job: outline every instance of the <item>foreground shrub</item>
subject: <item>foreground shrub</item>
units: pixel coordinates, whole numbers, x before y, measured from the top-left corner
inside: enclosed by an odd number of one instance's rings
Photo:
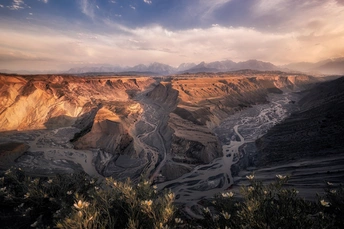
[[[109,178],[101,181],[90,177],[84,173],[65,175],[59,175],[52,177],[34,177],[27,176],[20,170],[8,170],[0,179],[0,228],[78,228],[82,229],[95,228],[127,228],[132,229],[141,228],[145,229],[166,228],[219,228],[223,229],[246,228],[251,229],[272,228],[343,228],[344,222],[344,188],[328,183],[325,196],[318,196],[318,200],[311,202],[298,197],[298,191],[294,189],[289,189],[285,187],[289,177],[277,175],[276,181],[268,185],[264,185],[259,181],[255,180],[253,175],[247,176],[250,182],[248,186],[242,187],[241,195],[230,192],[219,193],[210,201],[204,201],[200,213],[204,219],[192,219],[181,210],[177,211],[173,204],[174,194],[167,191],[160,192],[146,180],[134,185],[130,180],[119,182]]]
[[[285,184],[289,181],[289,176],[276,175],[276,181],[268,185],[264,185],[260,182],[254,179],[254,175],[247,176],[251,184],[242,188],[240,197],[235,198],[235,194],[231,192],[226,192],[216,196],[203,211],[204,220],[199,221],[196,223],[206,226],[203,228],[248,228],[252,229],[281,228],[343,228],[344,222],[343,216],[344,210],[344,190],[342,186],[336,188],[333,186],[327,189],[327,194],[316,201],[306,201],[298,196],[298,190],[285,188]]]
[[[50,178],[44,177],[38,177],[34,178],[27,176],[20,170],[8,170],[0,180],[0,219],[2,228],[120,228],[164,228],[166,225],[171,224],[175,210],[173,205],[174,195],[169,192],[158,193],[155,188],[147,181],[143,181],[136,185],[132,184],[130,180],[123,182],[117,182],[110,178],[101,182],[83,173],[66,175],[59,175]]]

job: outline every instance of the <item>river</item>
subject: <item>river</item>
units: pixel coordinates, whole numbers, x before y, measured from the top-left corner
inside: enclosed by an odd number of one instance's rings
[[[232,165],[238,162],[244,155],[241,149],[244,144],[251,143],[264,134],[270,128],[285,118],[290,114],[291,110],[296,109],[296,106],[293,101],[297,100],[298,95],[295,93],[284,93],[282,94],[273,94],[269,96],[270,103],[261,105],[257,105],[246,109],[231,116],[226,119],[214,130],[222,144],[223,156],[214,160],[209,164],[197,166],[189,173],[185,174],[177,179],[159,184],[158,187],[161,189],[170,188],[176,195],[176,202],[184,204],[188,207],[196,205],[198,201],[204,198],[208,198],[229,188],[233,185],[233,178],[231,172]]]

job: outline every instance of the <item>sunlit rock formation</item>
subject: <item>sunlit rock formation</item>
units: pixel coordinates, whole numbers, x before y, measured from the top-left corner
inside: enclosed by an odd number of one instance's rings
[[[223,155],[221,143],[212,130],[223,120],[238,111],[256,104],[267,103],[269,93],[280,93],[304,89],[316,80],[310,76],[275,72],[240,71],[233,73],[209,74],[188,74],[154,78],[150,77],[108,77],[46,76],[0,76],[0,131],[17,130],[55,129],[63,127],[73,127],[76,134],[71,139],[74,149],[99,151],[92,162],[101,175],[119,177],[128,176],[136,178],[142,175],[155,179],[159,177],[167,180],[174,179],[189,171],[197,165],[208,163]]]

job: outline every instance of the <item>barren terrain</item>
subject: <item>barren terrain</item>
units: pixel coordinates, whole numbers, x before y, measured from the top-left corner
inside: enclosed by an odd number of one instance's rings
[[[108,77],[44,76],[1,76],[0,87],[1,104],[0,109],[0,144],[16,143],[26,145],[21,151],[12,150],[14,157],[7,158],[1,165],[2,170],[15,165],[30,173],[41,174],[68,173],[82,170],[93,176],[111,176],[120,180],[129,177],[135,180],[144,176],[157,183],[160,189],[171,188],[177,195],[177,201],[191,207],[204,197],[210,197],[219,192],[232,187],[236,190],[237,184],[245,180],[244,176],[254,170],[265,153],[257,154],[255,142],[264,142],[264,136],[273,126],[280,123],[292,113],[301,109],[298,100],[305,95],[301,92],[311,87],[318,80],[310,76],[277,72],[242,71],[237,73],[205,74],[189,74],[155,78],[123,76]],[[333,162],[342,158],[333,158],[326,160],[320,160],[289,162],[269,168],[261,167],[256,173],[258,178],[271,179],[278,173],[287,173],[294,168],[302,168],[294,171],[295,177],[292,184],[301,183],[301,178],[316,167],[333,169],[341,164]],[[316,183],[310,180],[302,184]]]

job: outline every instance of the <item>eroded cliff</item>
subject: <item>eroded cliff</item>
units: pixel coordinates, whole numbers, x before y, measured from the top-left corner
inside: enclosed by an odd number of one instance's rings
[[[302,89],[315,81],[312,77],[304,75],[289,75],[285,73],[273,72],[268,73],[256,72],[245,73],[181,75],[155,79],[148,77],[87,77],[65,76],[0,76],[0,131],[15,130],[54,129],[68,126],[72,126],[78,130],[72,140],[75,149],[86,150],[92,149],[99,150],[94,161],[94,165],[100,174],[114,177],[130,176],[134,178],[143,175],[155,180],[161,173],[166,180],[174,179],[191,170],[197,165],[211,162],[216,158],[222,156],[222,146],[213,130],[221,121],[237,111],[256,104],[267,103],[267,97],[269,93],[282,93],[286,91]]]

